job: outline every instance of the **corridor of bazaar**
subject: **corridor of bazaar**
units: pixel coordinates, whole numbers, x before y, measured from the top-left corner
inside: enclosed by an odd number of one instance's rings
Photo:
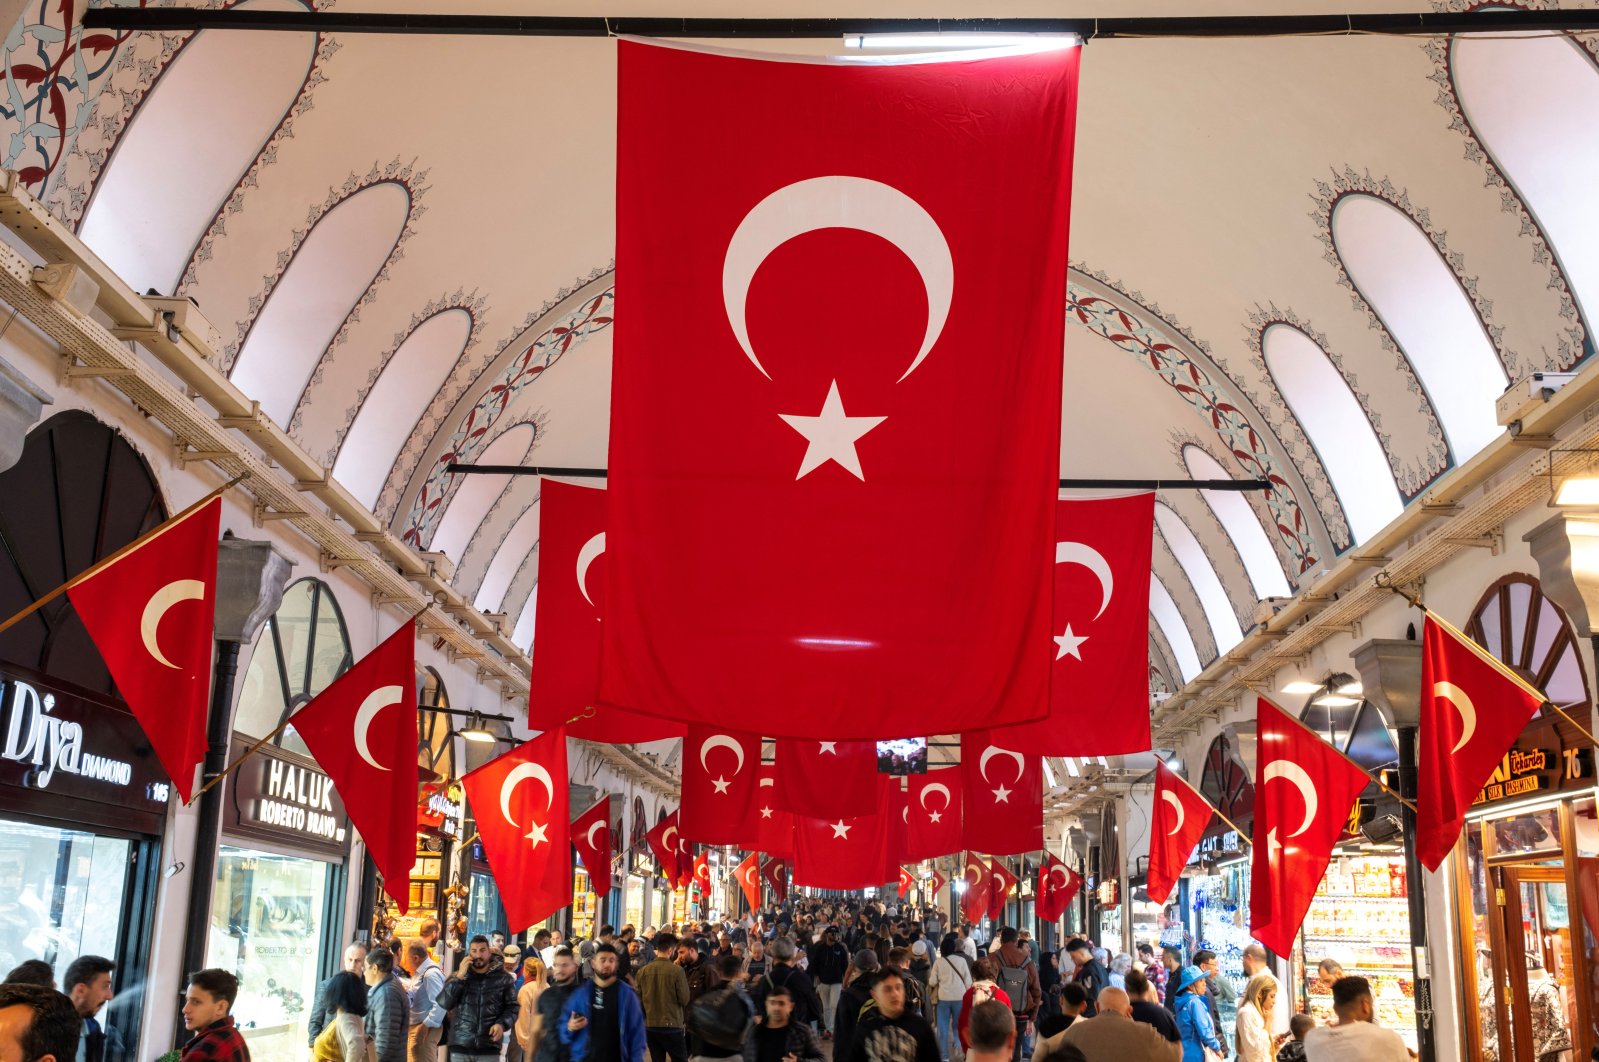
[[[805,4],[369,0],[0,0],[6,35],[0,161],[0,1062],[941,1062],[1583,1061],[1599,1057],[1599,840],[1593,730],[1599,587],[1599,376],[1587,314],[1599,301],[1599,8],[1385,0],[1311,12],[1268,0]]]

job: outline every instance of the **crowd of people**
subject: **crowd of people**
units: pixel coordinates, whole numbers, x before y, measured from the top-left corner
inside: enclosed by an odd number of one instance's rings
[[[1058,952],[1044,951],[1025,929],[954,926],[935,908],[812,899],[730,919],[645,928],[602,926],[594,938],[571,946],[556,930],[537,930],[526,952],[499,934],[472,937],[444,971],[438,922],[422,922],[418,938],[345,949],[342,968],[320,985],[308,1020],[307,1053],[314,1062],[439,1062],[441,1046],[450,1062],[645,1062],[860,1062],[1213,1062],[1235,1052],[1237,1062],[1405,1062],[1412,1056],[1397,1033],[1374,1024],[1372,986],[1326,960],[1318,973],[1331,987],[1337,1021],[1320,1029],[1308,1014],[1295,1014],[1279,1029],[1279,987],[1264,949],[1253,944],[1242,953],[1246,981],[1230,1045],[1222,1035],[1217,989],[1231,992],[1214,953],[1140,947],[1136,959],[1072,937]],[[19,1062],[103,1062],[105,1034],[94,1017],[113,995],[114,962],[91,954],[70,964],[58,991],[50,965],[30,959],[0,984],[0,1059]],[[250,1051],[231,1014],[240,983],[228,970],[206,969],[190,975],[182,1011],[188,1042],[158,1062],[250,1062]]]

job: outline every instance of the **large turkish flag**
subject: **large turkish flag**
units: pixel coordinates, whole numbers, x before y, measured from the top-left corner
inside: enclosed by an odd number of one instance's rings
[[[463,776],[462,782],[486,855],[500,890],[510,932],[516,933],[572,903],[572,850],[569,831],[569,798],[565,731],[555,728]]]
[[[358,830],[384,880],[384,888],[404,913],[408,909],[410,871],[416,859],[415,810],[418,800],[416,761],[418,738],[414,621],[408,621],[291,717],[289,721],[344,800],[351,824]]]
[[[878,796],[875,743],[870,741],[844,741],[778,738],[775,743],[776,797],[779,805],[797,814],[821,818],[856,816],[875,806]]]
[[[566,725],[569,736],[608,744],[642,742],[683,735],[685,727],[672,721],[601,705],[597,702],[601,616],[606,564],[606,490],[544,479],[540,489],[538,579],[535,607],[535,636],[529,698],[529,727],[537,732]]]
[[[117,686],[183,801],[188,804],[196,788],[196,774],[205,753],[216,602],[216,569],[221,502],[218,498],[155,529],[136,547],[69,589],[67,595],[91,637]]]
[[[933,859],[959,851],[962,846],[961,815],[962,793],[962,772],[960,766],[949,766],[910,776],[907,804],[907,841],[905,858],[913,860]]]
[[[1456,843],[1471,803],[1547,698],[1474,642],[1428,613],[1424,623],[1418,758],[1417,829],[1418,858],[1427,869],[1435,871]]]
[[[1005,905],[1019,880],[1016,876],[1002,860],[992,860],[988,908],[987,912],[990,919],[996,921],[1000,918]]]
[[[682,750],[681,804],[679,811],[679,825],[684,837],[693,842],[716,845],[737,844],[750,835],[757,823],[756,784],[761,758],[761,739],[758,735],[690,726]]]
[[[964,864],[963,877],[967,887],[961,899],[961,911],[966,920],[974,925],[979,925],[987,913],[992,879],[989,865],[978,855],[968,851]]]
[[[1163,905],[1212,820],[1214,809],[1203,796],[1162,762],[1156,761],[1156,782],[1150,828],[1151,834],[1146,890],[1152,902]]]
[[[942,61],[875,63],[744,58],[624,41],[618,47],[617,296],[628,308],[615,327],[609,478],[608,571],[600,689],[603,702],[689,721],[738,728],[756,703],[776,735],[826,739],[883,737],[883,720],[913,718],[931,734],[1040,719],[1047,711],[1068,218],[1078,50]]]
[[[753,805],[756,816],[755,828],[750,838],[741,844],[748,849],[791,860],[794,853],[795,815],[783,809],[777,795],[775,767],[763,765],[760,769]]]
[[[1289,955],[1315,892],[1325,874],[1334,846],[1343,833],[1354,802],[1371,779],[1333,747],[1273,704],[1260,697],[1257,721],[1257,774],[1255,785],[1250,906],[1251,930],[1257,940],[1280,955]]]
[[[847,818],[822,819],[800,816],[796,818],[796,851],[793,876],[795,884],[832,889],[850,889],[882,884],[894,876],[892,870],[885,879],[885,855],[891,848],[890,818],[893,806],[889,796],[886,776],[879,784],[878,801],[862,814]]]
[[[1042,816],[1042,757],[1003,749],[994,742],[992,733],[978,731],[961,734],[961,768],[963,772],[962,833],[966,846],[1001,855],[1013,855],[1043,848]]]
[[[1082,887],[1083,879],[1075,870],[1053,855],[1046,853],[1044,863],[1040,865],[1038,873],[1038,900],[1036,905],[1039,916],[1044,922],[1056,922],[1063,914]]]
[[[761,873],[764,880],[769,884],[773,891],[775,901],[780,904],[786,902],[788,887],[788,866],[784,859],[773,858],[767,860],[763,863]]]
[[[1057,503],[1053,611],[1055,623],[1049,638],[1052,669],[1050,714],[1046,720],[997,730],[993,737],[1002,747],[1039,755],[1106,756],[1144,752],[1151,748],[1148,654],[1149,608],[1153,530],[1153,492],[1118,497],[1062,500]]]

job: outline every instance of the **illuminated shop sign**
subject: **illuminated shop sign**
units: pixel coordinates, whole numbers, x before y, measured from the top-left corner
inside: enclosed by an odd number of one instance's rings
[[[311,764],[262,747],[234,774],[230,828],[281,842],[287,841],[343,854],[348,835],[348,822],[345,808],[328,776]],[[233,758],[243,754],[243,743],[235,738]]]
[[[1585,788],[1591,784],[1594,773],[1591,747],[1563,742],[1559,727],[1546,725],[1525,736],[1501,760],[1486,784],[1475,797],[1473,805],[1518,798],[1571,788]]]

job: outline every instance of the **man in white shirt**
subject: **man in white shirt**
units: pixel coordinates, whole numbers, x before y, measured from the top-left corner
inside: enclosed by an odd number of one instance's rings
[[[1305,1035],[1305,1062],[1410,1062],[1410,1052],[1398,1033],[1374,1024],[1374,1002],[1369,980],[1358,976],[1346,976],[1333,983],[1334,1011],[1338,1018],[1338,1024],[1312,1029]]]

